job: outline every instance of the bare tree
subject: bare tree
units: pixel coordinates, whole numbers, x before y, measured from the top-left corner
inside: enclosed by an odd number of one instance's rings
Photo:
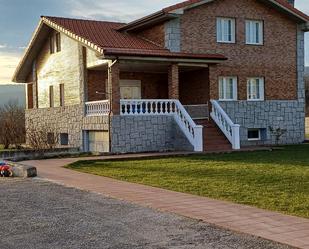
[[[0,143],[3,144],[5,149],[9,149],[10,145],[14,145],[16,148],[25,142],[25,113],[24,108],[19,105],[17,101],[13,101],[15,102],[10,102],[0,108]]]
[[[40,152],[49,149],[54,149],[58,145],[59,139],[59,134],[56,130],[46,124],[40,124],[39,128],[33,121],[34,120],[29,120],[27,124],[27,142],[30,147],[36,151]]]

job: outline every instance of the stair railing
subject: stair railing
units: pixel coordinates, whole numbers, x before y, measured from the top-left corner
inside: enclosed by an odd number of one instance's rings
[[[211,100],[212,108],[211,116],[214,121],[218,126],[232,145],[232,148],[236,150],[240,150],[240,125],[238,124],[234,124],[233,122],[223,109],[218,102],[219,101]]]
[[[179,100],[171,99],[133,99],[127,100],[122,99],[120,102],[120,115],[127,116],[136,116],[159,115],[170,115],[174,117],[174,119],[180,128],[194,148],[194,151],[199,152],[203,152],[203,126],[197,125],[192,119]]]

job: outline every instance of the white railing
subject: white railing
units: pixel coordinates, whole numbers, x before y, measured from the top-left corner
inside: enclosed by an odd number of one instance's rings
[[[101,100],[103,101],[86,102],[85,105],[86,109],[85,107],[86,116],[101,116],[108,115],[110,111],[110,107],[109,100]]]
[[[141,100],[120,100],[120,115],[133,116],[159,115],[169,115],[173,116],[178,125],[193,146],[195,151],[203,152],[203,126],[197,125],[195,123],[182,105],[178,100],[169,99],[165,100],[161,99],[145,99]]]
[[[212,108],[211,116],[212,118],[221,130],[225,135],[232,145],[232,148],[236,150],[240,149],[240,125],[236,124],[233,123],[233,122],[226,113],[217,101],[213,100],[211,100]]]

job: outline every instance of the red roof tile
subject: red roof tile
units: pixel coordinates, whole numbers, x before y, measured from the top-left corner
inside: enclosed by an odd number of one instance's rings
[[[98,46],[104,50],[104,54],[109,55],[120,55],[143,56],[168,57],[179,58],[191,58],[223,60],[227,59],[223,55],[215,54],[197,54],[177,53],[173,53],[168,50],[136,36],[122,32],[116,30],[124,24],[120,23],[86,20],[43,16],[45,18],[61,27]]]
[[[110,22],[89,20],[76,19],[44,16],[45,18],[67,30],[89,41],[102,48],[122,48],[143,49],[160,50],[164,49],[152,43],[132,35],[126,33],[122,33],[116,30],[120,27],[124,25],[123,23]]]

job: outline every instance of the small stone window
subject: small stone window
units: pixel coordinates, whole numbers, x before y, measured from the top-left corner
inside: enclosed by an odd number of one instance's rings
[[[55,54],[53,53],[60,52],[61,50],[61,36],[59,32],[57,33],[55,33],[50,36],[49,40],[50,50],[50,54]]]
[[[257,141],[261,140],[261,130],[259,129],[248,129],[248,140],[251,141]]]
[[[69,142],[68,133],[60,133],[60,144],[64,146],[69,144]]]
[[[47,133],[47,143],[50,145],[54,145],[56,142],[55,134],[51,132]]]

